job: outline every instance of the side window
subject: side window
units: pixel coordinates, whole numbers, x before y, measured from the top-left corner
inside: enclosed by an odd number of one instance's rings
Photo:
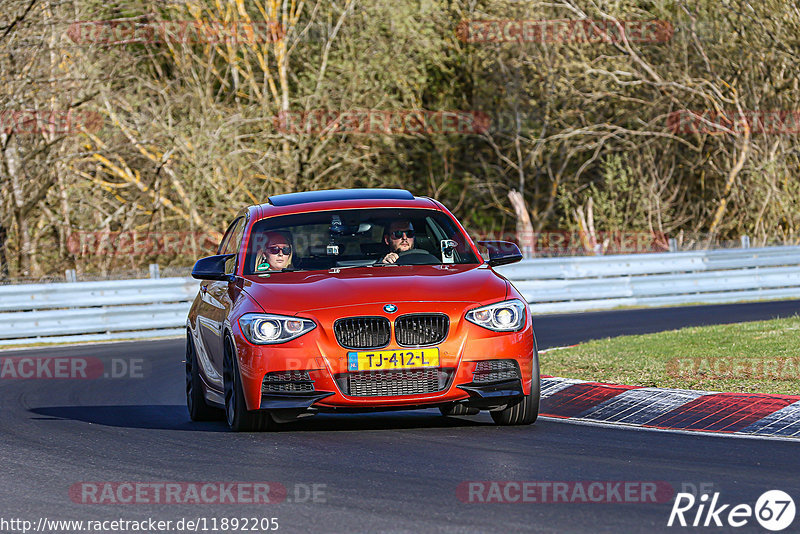
[[[219,254],[235,254],[237,253],[242,240],[245,223],[245,217],[240,217],[232,223],[223,239],[219,250]],[[225,273],[230,274],[234,273],[236,262],[236,257],[233,257],[226,262],[226,266]]]
[[[236,224],[238,223],[238,218],[230,224],[223,237],[218,247],[217,254],[223,254],[223,251],[230,240],[232,234],[235,229]]]

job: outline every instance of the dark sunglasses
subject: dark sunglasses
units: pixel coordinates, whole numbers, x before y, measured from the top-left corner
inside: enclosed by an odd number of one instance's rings
[[[405,233],[408,239],[409,238],[414,238],[415,234],[414,230],[406,229],[408,230],[397,230],[389,233],[395,239],[401,239]]]
[[[271,246],[267,247],[267,251],[271,254],[276,255],[280,252],[283,252],[283,254],[288,256],[292,251],[291,246]]]

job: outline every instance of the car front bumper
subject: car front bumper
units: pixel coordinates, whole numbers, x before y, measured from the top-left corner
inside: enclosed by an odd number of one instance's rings
[[[530,392],[534,364],[538,366],[532,321],[529,315],[523,329],[517,332],[494,332],[463,320],[464,303],[440,303],[437,311],[446,312],[450,318],[450,331],[446,340],[437,346],[440,357],[439,368],[401,369],[394,371],[399,379],[413,381],[412,373],[428,373],[423,379],[435,380],[430,373],[439,372],[439,384],[426,390],[413,387],[390,388],[372,396],[364,393],[372,390],[368,386],[351,395],[350,380],[387,379],[378,372],[360,372],[365,377],[357,377],[347,369],[347,350],[339,345],[329,328],[321,327],[301,337],[281,345],[256,346],[247,342],[235,326],[233,331],[248,409],[281,410],[302,410],[313,409],[323,411],[351,409],[360,411],[404,409],[462,404],[489,409],[506,404]],[[313,384],[313,391],[298,393],[261,393],[265,374],[288,370],[307,371]],[[474,373],[478,361],[501,360],[516,360],[519,378],[489,382],[476,382]],[[320,325],[332,325],[336,315],[304,314]],[[429,311],[424,302],[419,304],[419,309],[409,309],[408,313]],[[401,346],[391,343],[379,350],[404,350]],[[367,310],[349,309],[351,315],[368,314]],[[443,309],[442,304],[452,304],[452,309]]]

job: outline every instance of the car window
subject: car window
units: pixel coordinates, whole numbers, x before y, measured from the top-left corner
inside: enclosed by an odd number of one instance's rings
[[[239,217],[231,224],[222,241],[219,250],[218,254],[237,254],[242,239],[245,223],[245,217]],[[226,274],[230,274],[234,273],[236,264],[236,256],[227,261],[225,270]]]
[[[413,251],[405,251],[404,255],[413,255],[403,260],[416,265],[439,265],[443,263],[468,264],[480,262],[473,252],[468,240],[448,215],[435,210],[421,209],[355,209],[309,213],[269,218],[255,223],[250,235],[244,272],[248,274],[257,274],[265,270],[281,270],[265,261],[267,250],[275,252],[282,248],[290,253],[279,266],[283,270],[325,270],[335,268],[387,266],[380,261],[391,250],[385,238],[388,229],[400,226],[407,227],[413,230]],[[442,250],[443,242],[450,246],[455,245],[451,258],[443,258]]]

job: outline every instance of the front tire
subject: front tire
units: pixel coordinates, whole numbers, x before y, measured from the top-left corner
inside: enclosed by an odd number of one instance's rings
[[[187,332],[185,361],[186,395],[187,407],[191,421],[208,421],[220,419],[221,414],[219,410],[207,404],[203,392],[204,390],[195,348],[191,337]]]
[[[492,418],[496,424],[505,426],[516,425],[529,425],[535,422],[538,417],[540,400],[540,374],[538,358],[538,353],[534,359],[533,366],[531,387],[531,391],[529,395],[525,395],[523,399],[514,404],[509,406],[502,410],[489,412]]]
[[[247,410],[237,360],[229,343],[225,342],[223,371],[225,412],[226,420],[230,429],[236,432],[252,432],[272,429],[275,424],[269,412]]]

